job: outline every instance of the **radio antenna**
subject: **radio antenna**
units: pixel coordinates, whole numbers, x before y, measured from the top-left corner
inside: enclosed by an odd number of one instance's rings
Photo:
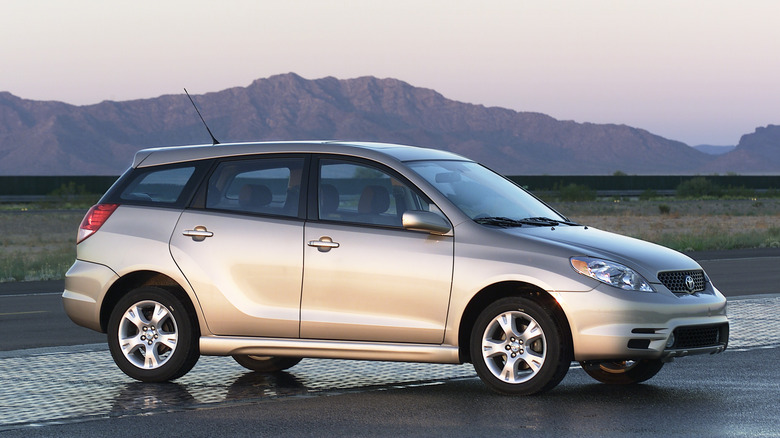
[[[187,91],[185,87],[184,89],[185,93],[191,102],[200,118],[207,130],[213,142],[213,145],[217,145],[221,143],[214,137],[214,136],[205,121],[197,107],[192,98]]]

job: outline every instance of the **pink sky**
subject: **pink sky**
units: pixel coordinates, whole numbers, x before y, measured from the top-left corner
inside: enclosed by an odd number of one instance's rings
[[[780,2],[776,0],[725,1],[719,0],[619,0],[409,1],[243,0],[229,1],[184,0],[116,2],[89,0],[4,1],[0,18],[0,89],[26,99],[55,100],[81,105],[108,100],[125,100],[180,93],[184,86],[195,95],[249,84],[252,80],[292,71],[310,79],[332,76],[343,79],[367,75],[398,78],[416,86],[435,89],[450,99],[523,111],[541,112],[566,121],[626,124],[690,144],[734,144],[757,127],[780,122]]]

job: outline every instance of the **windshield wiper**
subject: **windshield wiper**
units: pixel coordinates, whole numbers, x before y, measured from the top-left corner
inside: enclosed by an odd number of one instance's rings
[[[523,222],[530,225],[549,226],[556,226],[562,224],[573,226],[579,226],[580,224],[566,220],[561,220],[553,219],[545,217],[531,217],[522,219]]]
[[[506,228],[511,227],[520,227],[524,225],[535,226],[549,226],[553,227],[562,224],[574,226],[578,226],[580,224],[564,220],[557,220],[545,217],[532,217],[521,219],[514,219],[506,217],[483,217],[474,219],[474,221],[480,224],[485,225],[497,226]]]
[[[523,225],[523,221],[518,220],[505,217],[483,217],[474,219],[475,222],[484,225],[489,225],[502,227],[506,228],[511,227],[519,227]]]

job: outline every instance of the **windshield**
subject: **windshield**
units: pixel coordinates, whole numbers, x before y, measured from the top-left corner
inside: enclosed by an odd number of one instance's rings
[[[477,163],[464,161],[421,161],[406,163],[410,168],[424,178],[473,220],[489,218],[500,218],[520,221],[531,218],[548,218],[555,221],[566,222],[565,218],[524,190],[509,180]]]

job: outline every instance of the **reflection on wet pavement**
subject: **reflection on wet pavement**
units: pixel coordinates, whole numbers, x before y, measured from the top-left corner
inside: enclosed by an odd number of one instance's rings
[[[310,359],[305,359],[287,372],[268,374],[251,372],[240,366],[229,357],[201,357],[197,365],[188,374],[172,383],[148,384],[135,381],[126,376],[116,367],[105,345],[95,344],[78,346],[4,352],[0,359],[0,384],[3,388],[3,396],[0,400],[0,429],[13,424],[46,423],[88,417],[123,416],[195,408],[216,403],[243,401],[314,394],[326,391],[419,384],[475,375],[471,365],[449,365]],[[8,357],[9,353],[16,353],[15,357]]]
[[[86,345],[0,352],[0,385],[3,395],[0,399],[0,431],[31,425],[85,420],[91,418],[130,416],[213,406],[222,403],[245,403],[291,397],[312,396],[325,393],[434,384],[452,379],[476,377],[470,364],[452,365],[312,359],[305,359],[287,372],[268,374],[249,372],[228,357],[202,357],[193,370],[173,383],[149,384],[137,382],[124,375],[115,365],[105,344]],[[731,320],[730,349],[765,347],[776,348],[780,343],[776,335],[780,330],[780,296],[733,301],[729,303],[729,316]]]

